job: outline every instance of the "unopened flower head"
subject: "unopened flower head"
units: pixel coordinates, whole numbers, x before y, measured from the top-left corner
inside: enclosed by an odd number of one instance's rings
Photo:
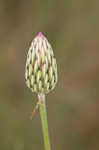
[[[28,52],[26,64],[25,73],[25,78],[27,86],[33,91],[31,92],[42,93],[47,93],[54,89],[55,86],[57,82],[57,67],[56,60],[54,56],[52,48],[48,41],[42,33],[40,32],[35,38],[31,44],[31,45]]]

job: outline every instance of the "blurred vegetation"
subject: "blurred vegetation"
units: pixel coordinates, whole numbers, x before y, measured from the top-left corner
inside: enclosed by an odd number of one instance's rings
[[[59,81],[55,90],[51,93],[47,95],[47,103],[49,127],[52,145],[52,150],[99,150],[99,101],[99,30],[99,0],[61,0],[41,0],[43,1],[35,0],[0,0],[0,71],[0,135],[0,150],[44,150],[39,113],[36,114],[32,121],[29,120],[30,114],[37,100],[36,95],[31,93],[26,87],[24,79],[24,71],[27,52],[30,44],[32,40],[39,31],[42,31],[49,40],[52,46],[57,59],[59,76]]]

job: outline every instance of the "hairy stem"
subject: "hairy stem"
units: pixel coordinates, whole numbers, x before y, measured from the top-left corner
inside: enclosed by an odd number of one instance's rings
[[[45,95],[44,94],[40,94],[38,95],[40,102],[41,100],[41,104],[39,110],[40,110],[40,114],[42,125],[43,134],[44,140],[45,150],[51,150],[50,142],[49,138],[48,129],[47,117],[46,106],[45,99]]]

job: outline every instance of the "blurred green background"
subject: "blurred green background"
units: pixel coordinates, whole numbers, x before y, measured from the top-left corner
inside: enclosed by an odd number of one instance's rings
[[[0,0],[0,150],[44,150],[43,140],[39,112],[34,116],[32,122],[29,118],[34,107],[37,101],[37,96],[30,91],[25,85],[24,76],[25,65],[27,52],[31,42],[38,32],[42,32],[48,39],[53,47],[54,53],[57,59],[58,67],[58,84],[54,91],[47,95],[47,106],[49,127],[49,131],[51,140],[52,150],[99,150],[99,1],[97,0],[40,0]]]

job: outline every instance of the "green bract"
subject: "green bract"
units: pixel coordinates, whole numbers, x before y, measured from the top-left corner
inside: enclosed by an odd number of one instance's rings
[[[28,52],[26,64],[25,73],[25,77],[27,86],[33,91],[31,92],[42,93],[47,93],[54,89],[55,86],[57,82],[57,67],[56,60],[54,56],[52,48],[48,41],[42,33],[40,32],[35,38],[31,44],[31,45]]]

